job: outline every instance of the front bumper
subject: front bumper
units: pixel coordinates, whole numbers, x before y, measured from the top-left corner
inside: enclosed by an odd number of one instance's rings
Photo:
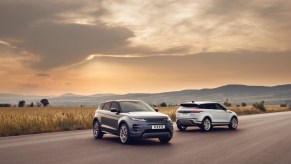
[[[161,138],[172,137],[173,135],[173,126],[172,122],[160,123],[154,123],[140,122],[136,122],[132,124],[130,128],[130,137],[137,138]],[[165,125],[165,129],[152,129],[152,125]],[[136,124],[138,128],[134,128],[132,127],[136,127]]]

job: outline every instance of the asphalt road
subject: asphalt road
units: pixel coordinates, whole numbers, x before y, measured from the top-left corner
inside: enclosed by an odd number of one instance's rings
[[[162,144],[156,139],[149,139],[136,142],[130,145],[123,145],[119,143],[118,137],[106,134],[102,140],[94,140],[90,130],[86,130],[66,132],[61,132],[0,138],[0,164],[13,163],[41,163],[83,163],[81,164],[93,163],[99,164],[106,163],[123,163],[127,164],[150,163],[188,163],[257,163],[286,163],[291,164],[291,112],[284,112],[280,113],[264,114],[245,116],[239,116],[239,126],[236,131],[232,131],[225,127],[219,127],[208,133],[203,133],[196,127],[191,128],[185,132],[180,132],[175,129],[174,137],[169,144]]]

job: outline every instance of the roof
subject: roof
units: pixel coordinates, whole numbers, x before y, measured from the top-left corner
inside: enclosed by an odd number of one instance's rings
[[[139,101],[143,101],[141,100],[127,99],[121,99],[117,100],[112,100],[103,102],[103,103],[112,102],[128,102]]]
[[[202,104],[206,104],[217,103],[219,102],[207,101],[194,101],[194,103],[192,102],[186,102],[181,104],[199,104],[197,105]]]

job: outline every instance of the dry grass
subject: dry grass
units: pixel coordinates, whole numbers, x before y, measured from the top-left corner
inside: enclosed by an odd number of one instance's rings
[[[66,131],[71,130],[88,129],[92,128],[92,121],[94,113],[97,107],[57,107],[35,108],[24,107],[26,108],[9,107],[11,108],[0,108],[0,136],[7,136],[27,134],[31,134],[49,132]],[[250,106],[245,107],[230,107],[229,109],[235,111],[238,115],[253,114],[286,111],[290,111],[290,107],[270,106],[266,106],[266,112],[262,112]],[[162,113],[169,115],[174,122],[175,120],[175,113],[178,107],[174,106],[175,107],[160,107],[159,110]]]
[[[95,109],[97,108],[92,108],[79,107],[61,108],[62,107],[56,108],[52,107],[40,108],[31,108],[27,107],[23,108],[16,108],[13,107],[9,108],[0,108],[0,136],[6,136],[27,134],[31,134],[48,132],[65,131],[69,130],[86,129],[92,128],[92,121]]]

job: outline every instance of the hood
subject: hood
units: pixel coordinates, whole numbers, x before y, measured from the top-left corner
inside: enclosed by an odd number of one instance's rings
[[[155,117],[164,117],[164,118],[168,117],[167,115],[157,112],[130,112],[128,113],[119,113],[122,115],[131,117],[140,118]]]

